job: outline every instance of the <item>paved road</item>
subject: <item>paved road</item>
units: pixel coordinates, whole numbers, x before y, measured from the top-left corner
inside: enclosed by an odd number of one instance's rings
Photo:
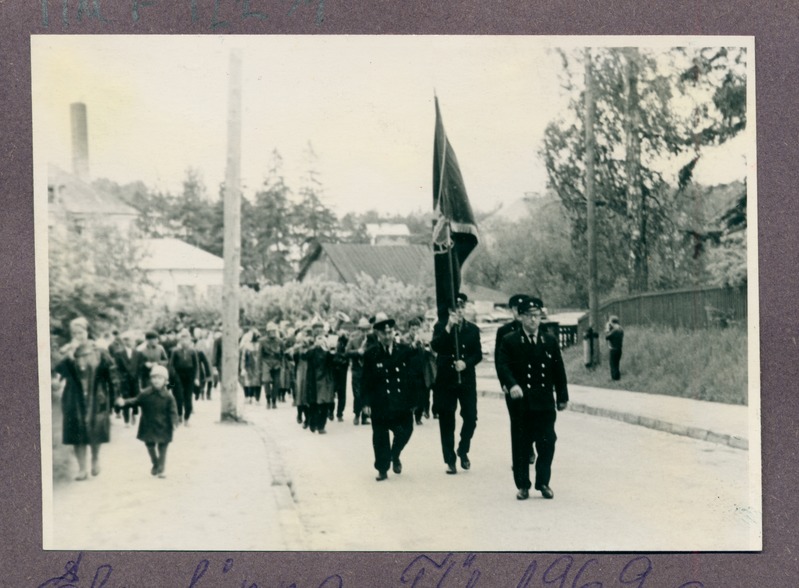
[[[529,501],[517,502],[510,466],[509,434],[504,401],[484,398],[479,403],[479,422],[471,455],[472,469],[454,476],[446,476],[440,450],[437,421],[429,420],[416,430],[403,456],[403,474],[389,474],[389,481],[375,483],[370,427],[354,426],[351,421],[329,423],[327,436],[312,434],[287,418],[289,410],[268,411],[249,406],[246,415],[275,440],[291,481],[295,503],[304,534],[306,550],[426,550],[532,551],[607,550],[619,551],[724,550],[747,548],[752,520],[746,505],[748,500],[746,451],[568,411],[559,415],[558,432],[559,438],[552,483],[556,499],[547,501],[535,492]]]
[[[479,421],[471,455],[472,470],[447,477],[440,451],[437,422],[431,419],[416,429],[403,456],[404,472],[375,483],[370,426],[353,426],[351,419],[328,423],[328,435],[311,434],[296,423],[294,409],[287,403],[268,411],[263,404],[242,406],[248,425],[219,425],[219,402],[199,402],[190,428],[180,428],[170,448],[165,481],[150,476],[146,451],[134,432],[114,419],[113,442],[103,447],[103,472],[94,480],[55,487],[53,525],[46,547],[64,549],[296,550],[511,551],[667,551],[746,550],[757,538],[757,519],[749,509],[748,451],[571,411],[560,413],[557,427],[559,438],[552,482],[556,499],[547,501],[535,492],[529,501],[516,501],[510,463],[510,440],[504,401],[488,397],[479,400]]]

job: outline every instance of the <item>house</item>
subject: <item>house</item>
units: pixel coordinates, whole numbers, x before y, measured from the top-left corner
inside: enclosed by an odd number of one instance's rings
[[[372,245],[386,246],[387,245],[408,245],[411,235],[408,226],[402,223],[366,223],[366,231]]]
[[[315,242],[311,244],[309,252],[301,263],[297,280],[302,281],[308,278],[318,278],[345,283],[355,283],[362,273],[376,280],[384,276],[394,278],[406,284],[412,285],[433,286],[433,257],[430,248],[424,245],[385,245],[379,246],[363,244],[332,244]]]
[[[85,230],[98,227],[107,227],[122,235],[129,235],[134,228],[138,215],[138,211],[124,203],[114,195],[97,189],[74,174],[69,173],[52,164],[49,164],[47,181],[48,191],[48,230],[69,230],[81,233]]]
[[[138,240],[137,245],[142,258],[138,266],[146,272],[147,278],[150,283],[147,293],[155,298],[157,303],[172,308],[204,300],[221,303],[224,271],[224,259],[175,238],[151,238]]]
[[[345,283],[356,283],[359,276],[366,275],[376,280],[384,276],[394,278],[406,284],[433,288],[434,284],[433,253],[427,245],[377,246],[358,244],[336,244],[314,243],[309,253],[301,264],[297,280],[302,281],[309,278],[318,278]],[[505,293],[486,287],[465,284],[460,288],[474,305],[474,311],[480,315],[494,312],[496,307],[506,305],[509,296]]]

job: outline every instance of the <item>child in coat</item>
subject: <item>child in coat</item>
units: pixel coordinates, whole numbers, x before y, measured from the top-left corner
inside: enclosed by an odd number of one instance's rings
[[[145,443],[152,463],[151,474],[160,478],[165,478],[165,462],[168,445],[172,440],[173,431],[177,426],[178,422],[177,405],[174,397],[166,387],[168,372],[165,367],[158,365],[152,367],[150,374],[151,386],[142,390],[139,396],[127,399],[117,398],[116,405],[120,407],[131,406],[139,406],[142,413],[139,424],[137,438]]]

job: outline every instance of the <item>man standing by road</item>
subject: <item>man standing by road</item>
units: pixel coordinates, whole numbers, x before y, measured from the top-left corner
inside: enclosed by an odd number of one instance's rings
[[[610,317],[609,321],[606,327],[605,336],[609,349],[609,358],[610,372],[612,380],[620,380],[620,362],[622,355],[624,332],[618,317],[614,315]]]
[[[386,480],[389,464],[396,475],[402,473],[401,452],[412,435],[413,429],[414,382],[418,375],[414,373],[414,353],[409,346],[395,341],[394,321],[383,312],[375,314],[374,330],[377,335],[378,343],[367,349],[363,357],[364,362],[361,393],[363,402],[363,413],[372,419],[372,439],[375,458],[374,465],[378,472],[377,481]],[[389,432],[393,433],[393,444],[389,438]]]
[[[438,413],[441,442],[444,460],[447,465],[446,474],[457,474],[456,457],[460,457],[461,467],[465,470],[471,469],[468,455],[477,420],[477,400],[475,367],[482,359],[482,352],[479,329],[476,325],[464,319],[464,309],[468,298],[465,294],[459,293],[456,298],[456,310],[451,311],[447,323],[439,322],[435,325],[430,347],[437,353],[437,371],[434,392],[434,412]],[[454,446],[455,412],[460,403],[460,413],[463,420],[457,453]]]
[[[555,429],[556,411],[564,410],[568,402],[568,392],[565,370],[557,340],[539,329],[543,307],[534,299],[528,299],[521,302],[518,308],[522,329],[508,334],[501,340],[496,363],[501,385],[508,390],[511,416],[511,441],[514,479],[518,490],[517,499],[523,500],[528,498],[531,485],[529,471],[530,446],[533,441],[537,451],[535,489],[540,491],[544,498],[551,499],[555,495],[549,486],[556,439]]]

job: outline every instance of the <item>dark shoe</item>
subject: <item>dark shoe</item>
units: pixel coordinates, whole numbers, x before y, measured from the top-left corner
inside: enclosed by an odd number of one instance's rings
[[[84,481],[88,479],[88,473],[84,472],[83,473],[79,473],[75,478],[76,481]]]
[[[333,414],[329,414],[328,417],[328,418],[331,422],[332,420],[333,422],[334,416]]]
[[[303,422],[302,418],[301,416],[297,416],[296,421],[298,424],[302,424]]]
[[[158,467],[157,465],[153,465],[153,466],[151,469],[151,475],[155,476],[158,472]]]
[[[529,459],[529,464],[532,465],[535,463],[536,457],[535,453],[531,453]]]
[[[516,496],[517,500],[525,500],[529,498],[529,490],[525,489],[519,489]]]
[[[387,472],[383,471],[381,471],[375,479],[379,482],[379,481],[383,481],[387,479]]]
[[[337,417],[337,421],[339,422],[343,422],[343,417],[342,415],[338,415]]]
[[[361,424],[365,425],[370,424],[370,422],[369,417],[362,417],[361,422]]]
[[[324,429],[320,429],[317,431],[319,435],[323,434],[327,434],[327,431]]]
[[[550,499],[554,498],[554,493],[548,485],[541,485],[537,488],[541,493],[543,497],[543,498]]]
[[[470,468],[470,461],[468,458],[467,454],[463,453],[465,454],[460,454],[460,461],[462,469],[467,470],[471,469]]]
[[[416,425],[422,425],[423,423],[422,418],[417,416],[415,420]]]
[[[361,421],[361,419],[359,415],[356,415],[354,418],[353,424],[355,425],[359,425]]]
[[[402,466],[401,462],[399,458],[397,458],[393,460],[393,472],[396,474],[401,474],[402,472]]]
[[[454,461],[447,464],[447,468],[446,473],[452,475],[457,474],[457,470],[455,462]]]
[[[429,419],[430,417],[430,415],[429,410],[425,410],[423,414],[425,419]]]
[[[94,476],[98,476],[100,472],[100,468],[99,465],[95,464],[91,466],[91,475]]]

